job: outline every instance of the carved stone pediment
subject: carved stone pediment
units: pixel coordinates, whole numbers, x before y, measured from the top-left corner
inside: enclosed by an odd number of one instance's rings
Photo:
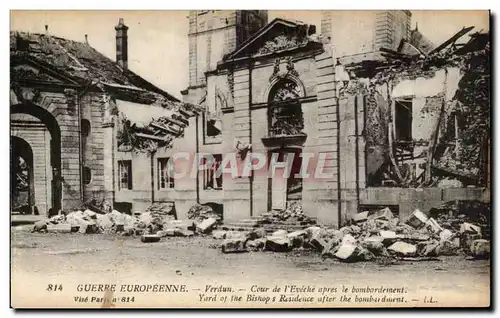
[[[272,54],[304,47],[309,43],[311,39],[310,36],[315,33],[315,26],[304,24],[299,22],[291,21],[279,18],[276,18],[244,43],[235,51],[224,58],[227,59],[233,59],[243,57],[255,56],[254,57]]]

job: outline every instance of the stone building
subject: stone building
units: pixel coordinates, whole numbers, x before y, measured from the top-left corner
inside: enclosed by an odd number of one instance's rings
[[[434,69],[423,78],[399,72],[393,87],[377,82],[379,68],[390,64],[388,55],[417,60],[437,49],[417,30],[410,30],[411,13],[407,11],[372,11],[348,16],[351,27],[333,12],[323,13],[321,34],[316,34],[315,26],[279,18],[268,22],[266,10],[232,11],[205,10],[189,12],[189,85],[182,93],[182,103],[127,69],[127,28],[121,21],[117,27],[117,62],[110,61],[85,43],[78,43],[45,35],[11,34],[12,75],[11,104],[12,136],[14,145],[30,145],[32,150],[20,154],[28,147],[20,146],[17,156],[25,158],[40,157],[34,161],[34,200],[36,204],[51,196],[54,208],[72,209],[97,196],[119,206],[125,202],[131,211],[143,211],[154,202],[173,202],[178,218],[185,219],[189,208],[198,203],[222,207],[225,221],[247,219],[275,209],[283,209],[293,202],[300,202],[306,214],[324,224],[339,225],[361,210],[388,205],[403,218],[417,208],[425,210],[447,201],[487,199],[489,190],[473,182],[445,189],[429,183],[422,187],[410,183],[402,185],[386,175],[389,156],[386,147],[396,147],[398,172],[407,175],[427,175],[425,152],[433,135],[428,122],[440,122],[436,104],[451,103],[462,74],[452,67]],[[266,167],[247,175],[240,173],[254,154],[261,154],[284,169],[289,162],[293,177],[287,178],[278,172],[271,178]],[[301,176],[295,176],[305,161],[311,167],[320,167],[326,178]],[[210,154],[215,163],[200,170],[192,169],[196,154]],[[176,168],[188,173],[187,177],[173,178],[169,173],[169,162],[181,154],[190,160],[176,160]],[[234,154],[238,173],[217,174],[217,170],[227,165],[227,154]],[[147,153],[134,151],[133,140],[153,145]],[[381,108],[392,114],[387,125],[383,118],[368,116]],[[357,30],[355,45],[341,39],[347,35],[352,39],[353,30]],[[421,109],[434,109],[420,119]],[[381,136],[378,143],[372,143],[378,132]],[[192,112],[198,105],[204,112]],[[395,135],[397,140],[388,140],[388,135]]]
[[[121,19],[116,28],[116,62],[99,53],[87,43],[76,42],[46,34],[33,34],[12,31],[10,35],[11,71],[10,91],[11,151],[11,205],[13,210],[44,215],[57,212],[61,209],[66,210],[81,208],[84,203],[92,201],[116,201],[122,188],[117,173],[128,174],[126,163],[117,161],[116,136],[115,124],[117,120],[114,109],[119,108],[123,113],[131,112],[135,119],[146,116],[155,116],[163,114],[168,110],[177,109],[181,103],[176,98],[127,69],[127,28]]]

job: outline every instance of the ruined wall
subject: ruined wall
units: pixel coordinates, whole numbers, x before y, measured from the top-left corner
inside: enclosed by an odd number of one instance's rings
[[[29,101],[45,110],[53,116],[57,122],[61,133],[61,167],[63,180],[62,181],[62,210],[68,210],[77,209],[81,207],[82,203],[82,198],[80,174],[80,144],[78,126],[79,117],[77,111],[77,100],[76,91],[71,89],[48,91],[39,91],[39,94],[33,94],[33,89],[26,87],[19,87],[19,97],[15,92],[11,91],[11,97],[10,101],[11,107],[16,107],[22,105],[22,97]]]
[[[404,10],[388,10],[384,11],[322,11],[321,33],[331,38],[331,41],[336,57],[370,53],[378,51],[381,47],[396,50],[401,40],[409,38],[410,28],[411,12]]]
[[[51,190],[52,172],[50,162],[50,133],[43,123],[37,118],[27,114],[11,114],[11,128],[10,132],[11,136],[19,137],[30,144],[33,155],[33,165],[32,170],[34,186],[34,204],[41,215],[48,215],[48,211],[51,206]]]
[[[105,199],[107,195],[104,183],[104,169],[104,153],[106,147],[110,147],[113,145],[105,145],[104,140],[104,130],[103,125],[105,106],[104,97],[99,93],[89,93],[84,96],[81,101],[81,119],[90,121],[90,129],[87,136],[82,135],[82,150],[83,154],[82,167],[90,169],[90,183],[84,185],[84,202],[94,199],[99,201]]]
[[[446,202],[454,200],[474,200],[487,201],[489,197],[488,191],[482,188],[448,188],[428,187],[421,188],[411,187],[374,187],[364,186],[364,173],[363,168],[369,169],[375,159],[373,149],[362,147],[358,149],[358,162],[362,162],[366,158],[366,165],[355,166],[353,154],[356,148],[349,141],[349,135],[356,131],[365,133],[358,136],[358,147],[362,145],[363,141],[368,141],[372,144],[377,131],[376,127],[363,127],[363,123],[371,126],[375,120],[384,118],[369,118],[374,109],[370,108],[374,101],[384,108],[390,105],[391,110],[387,120],[394,121],[394,102],[400,99],[412,102],[412,139],[426,141],[428,144],[416,145],[413,151],[416,158],[410,161],[417,167],[417,174],[423,172],[422,168],[418,168],[419,164],[426,162],[427,156],[418,156],[429,149],[428,142],[437,123],[443,102],[445,107],[444,118],[441,123],[446,122],[446,118],[453,106],[452,99],[458,88],[458,83],[462,76],[458,68],[448,68],[432,72],[423,73],[419,77],[397,76],[390,86],[382,84],[377,86],[375,96],[367,95],[363,100],[358,97],[356,105],[356,97],[348,94],[340,99],[341,111],[341,132],[347,135],[346,143],[342,143],[341,171],[345,173],[345,178],[341,177],[342,190],[351,200],[351,207],[346,214],[348,217],[360,211],[360,206],[374,206],[395,205],[399,207],[399,217],[405,219],[417,208],[425,212]],[[360,120],[361,108],[368,111],[364,120]],[[342,114],[345,110],[351,114],[349,118]],[[358,120],[356,124],[354,113],[357,108]],[[387,124],[383,124],[378,128],[387,129]],[[381,141],[387,140],[382,133]],[[356,181],[360,188],[355,189]],[[357,179],[351,178],[358,173]],[[358,104],[364,100],[365,105]]]

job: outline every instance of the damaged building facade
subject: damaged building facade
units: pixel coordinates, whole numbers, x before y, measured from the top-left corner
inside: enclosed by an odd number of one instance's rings
[[[12,31],[10,37],[11,64],[10,101],[11,143],[11,210],[27,214],[53,215],[62,210],[69,211],[81,208],[87,204],[103,207],[105,202],[109,206],[116,202],[124,188],[128,189],[133,177],[125,162],[121,161],[116,141],[119,134],[117,127],[121,117],[117,114],[132,112],[136,119],[156,117],[171,114],[182,116],[178,111],[186,106],[174,97],[129,70],[127,66],[127,28],[121,19],[116,28],[117,61],[113,61],[95,50],[86,42],[76,42],[46,34],[34,34]],[[135,175],[135,179],[141,182],[140,175]]]
[[[248,219],[273,210],[283,209],[298,201],[306,214],[321,223],[338,226],[365,209],[388,206],[403,219],[417,208],[424,210],[455,200],[489,200],[488,174],[479,178],[490,154],[477,151],[481,158],[467,159],[470,165],[464,168],[458,162],[466,141],[460,142],[468,131],[461,112],[472,105],[457,100],[467,70],[456,64],[445,62],[484,49],[488,35],[477,35],[464,45],[458,45],[455,40],[435,48],[417,29],[411,30],[411,13],[407,11],[372,11],[342,19],[333,12],[324,12],[320,32],[312,25],[278,18],[268,22],[268,12],[259,10],[241,11],[202,10],[189,12],[189,86],[182,93],[182,102],[127,70],[127,28],[122,22],[116,27],[117,62],[110,61],[85,44],[43,35],[36,36],[39,43],[56,41],[56,54],[65,54],[71,69],[54,68],[51,73],[62,83],[44,83],[51,93],[30,88],[39,82],[29,82],[12,77],[11,95],[11,138],[22,137],[38,153],[28,133],[34,124],[16,116],[30,111],[33,105],[49,113],[60,128],[60,137],[51,131],[55,125],[48,122],[42,149],[52,149],[50,158],[33,161],[46,163],[40,169],[47,178],[38,177],[35,164],[34,199],[37,206],[45,199],[37,196],[40,191],[52,197],[53,207],[67,209],[76,208],[95,197],[127,212],[143,211],[153,203],[164,202],[174,205],[178,219],[185,219],[190,208],[197,203],[210,204],[223,210],[224,221]],[[258,173],[235,178],[230,174],[217,175],[215,171],[227,153],[236,153],[239,165],[253,153],[275,154],[282,163],[289,155],[322,154],[325,159],[323,169],[334,177],[324,180],[273,177]],[[211,154],[215,161],[213,168],[199,171],[194,178],[173,178],[167,173],[169,159],[182,152]],[[23,52],[16,45],[15,56],[47,57],[42,44],[42,53]],[[341,39],[357,29],[356,44]],[[64,94],[74,86],[74,102]],[[93,77],[88,75],[98,69],[110,70]],[[39,95],[57,95],[57,103]],[[38,46],[30,34],[28,47]],[[301,165],[300,159],[294,159],[292,170]],[[24,43],[11,34],[11,43]],[[61,148],[50,145],[50,135]],[[11,62],[11,71],[22,66]]]

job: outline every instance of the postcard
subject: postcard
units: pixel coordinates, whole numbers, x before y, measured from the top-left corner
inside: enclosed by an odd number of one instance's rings
[[[189,11],[11,11],[10,52],[10,108],[11,308],[307,308],[490,307],[491,301],[490,233],[491,227],[490,11],[423,11],[414,10],[352,11],[193,10]]]

